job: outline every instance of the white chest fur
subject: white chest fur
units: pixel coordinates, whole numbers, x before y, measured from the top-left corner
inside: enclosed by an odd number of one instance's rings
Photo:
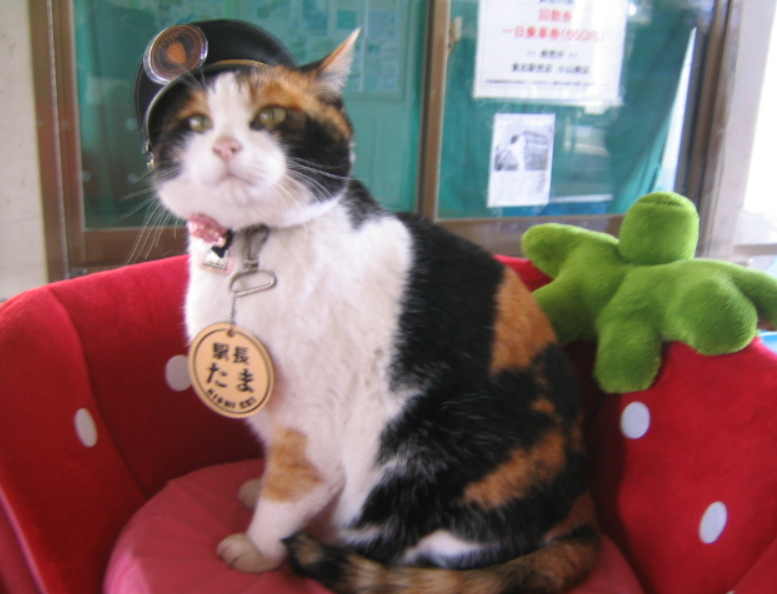
[[[405,226],[391,216],[369,221],[354,231],[344,209],[337,207],[305,225],[286,229],[272,230],[259,255],[260,267],[273,271],[278,279],[274,288],[237,299],[235,322],[265,343],[276,369],[276,387],[268,407],[248,420],[268,443],[273,425],[293,427],[308,436],[311,451],[337,459],[346,478],[341,509],[357,509],[372,480],[370,472],[382,427],[402,406],[398,398],[390,393],[389,367],[397,337],[400,309],[411,258],[410,238]],[[190,285],[186,305],[187,328],[191,338],[209,324],[228,321],[230,308],[230,276],[204,270],[199,265],[206,246],[193,239]],[[229,253],[236,257],[235,269],[241,269],[246,237],[238,233]],[[246,277],[240,284],[251,287],[251,277]]]

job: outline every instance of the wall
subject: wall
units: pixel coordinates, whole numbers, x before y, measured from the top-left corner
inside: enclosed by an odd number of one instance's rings
[[[755,128],[755,136],[752,155],[749,169],[744,207],[737,222],[736,244],[749,245],[770,245],[770,254],[761,262],[767,264],[773,260],[777,266],[777,261],[774,255],[777,242],[777,192],[772,174],[774,169],[774,140],[777,129],[777,64],[777,18],[772,24],[766,69]]]
[[[776,4],[776,0],[732,0],[733,19],[741,23],[739,37],[736,42],[733,66],[728,81],[730,86],[726,90],[724,109],[719,124],[722,139],[717,174],[709,189],[708,203],[711,215],[706,222],[705,235],[707,239],[700,255],[707,257],[734,261],[746,265],[749,258],[736,253],[736,226],[748,191],[753,191],[754,186],[748,189],[748,179],[762,88],[764,84],[767,56]]]
[[[24,290],[44,284],[47,278],[44,247],[36,133],[28,9],[28,0],[4,0],[0,15],[0,59],[3,75],[0,87],[0,203],[0,301]]]

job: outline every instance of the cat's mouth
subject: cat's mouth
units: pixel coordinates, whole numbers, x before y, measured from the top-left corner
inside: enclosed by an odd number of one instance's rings
[[[238,202],[243,201],[245,196],[255,196],[257,192],[265,191],[278,182],[279,176],[261,167],[227,163],[211,170],[203,181],[213,190],[219,192],[223,199],[237,198]]]
[[[247,175],[243,175],[238,171],[233,170],[232,168],[226,167],[216,180],[216,186],[233,185],[249,185],[253,183],[253,180],[249,179]]]

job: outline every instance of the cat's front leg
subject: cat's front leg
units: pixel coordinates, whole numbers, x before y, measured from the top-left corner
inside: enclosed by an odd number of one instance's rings
[[[219,544],[217,551],[220,557],[232,567],[245,572],[257,573],[274,569],[284,561],[287,552],[282,540],[302,530],[312,518],[324,509],[341,488],[343,474],[335,460],[324,448],[317,448],[315,453],[309,451],[308,440],[304,433],[291,428],[282,428],[274,431],[265,473],[261,480],[261,489],[250,526],[245,534],[235,534],[228,537]],[[255,483],[241,489],[241,501],[252,490],[259,485]]]
[[[251,479],[242,484],[238,492],[238,498],[245,507],[249,509],[254,510],[258,501],[264,481],[263,477],[258,477],[260,478]]]

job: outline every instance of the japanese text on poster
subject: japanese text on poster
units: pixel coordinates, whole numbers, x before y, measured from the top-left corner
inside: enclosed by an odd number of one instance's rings
[[[476,60],[475,97],[555,101],[582,104],[612,104],[618,101],[627,13],[627,0],[610,0],[606,2],[591,0],[481,0],[479,8],[478,43]]]

